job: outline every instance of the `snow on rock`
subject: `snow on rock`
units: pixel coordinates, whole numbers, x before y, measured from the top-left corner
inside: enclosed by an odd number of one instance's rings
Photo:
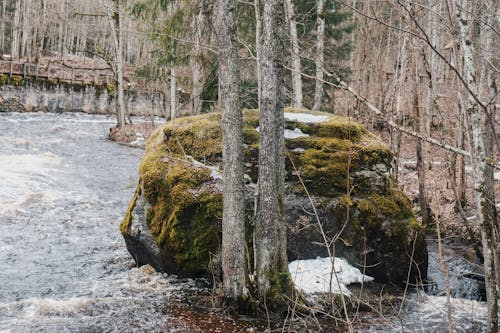
[[[284,138],[287,139],[293,139],[301,137],[309,137],[309,135],[305,133],[302,132],[299,128],[295,128],[294,130],[285,129],[284,134]]]
[[[296,288],[307,294],[322,293],[330,293],[351,295],[350,291],[347,289],[347,285],[354,283],[368,282],[373,281],[372,277],[362,274],[359,269],[352,266],[343,258],[333,258],[335,270],[332,270],[332,262],[331,258],[317,258],[317,259],[297,260],[289,263],[289,270]]]
[[[285,120],[290,121],[294,121],[304,123],[319,123],[327,121],[330,119],[330,116],[316,115],[314,115],[306,113],[295,113],[285,112],[284,114]]]
[[[217,166],[213,166],[207,165],[199,161],[195,160],[192,156],[188,155],[187,157],[192,163],[195,167],[203,168],[208,169],[211,171],[211,177],[214,179],[222,179],[222,174]]]
[[[494,175],[494,180],[496,181],[500,181],[500,172],[495,172]]]
[[[295,128],[294,130],[285,129],[284,132],[284,138],[287,139],[293,139],[301,137],[309,137],[309,134],[303,133],[299,128]],[[260,133],[260,126],[258,126],[257,128],[256,126],[256,131]]]

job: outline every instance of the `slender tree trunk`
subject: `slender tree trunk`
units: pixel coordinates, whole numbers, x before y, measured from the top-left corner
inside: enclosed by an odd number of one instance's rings
[[[471,152],[471,158],[474,174],[474,187],[476,195],[476,203],[477,215],[481,230],[482,245],[483,249],[486,294],[488,305],[488,314],[487,333],[498,333],[498,295],[497,290],[498,284],[495,261],[496,253],[496,211],[491,209],[491,199],[494,206],[494,195],[492,187],[493,179],[493,169],[486,164],[486,159],[492,156],[493,146],[493,140],[487,123],[486,110],[481,110],[470,93],[467,100],[466,110],[470,116],[470,126],[472,135]],[[473,7],[469,0],[464,0],[458,7],[460,34],[460,43],[463,54],[463,74],[469,88],[475,95],[478,91],[474,63],[473,23],[472,19]]]
[[[259,297],[264,298],[270,289],[272,278],[288,272],[288,264],[286,254],[286,239],[284,233],[284,124],[283,101],[283,67],[284,41],[284,7],[283,0],[267,0],[264,5],[262,54],[261,63],[262,91],[260,101],[259,181],[258,214],[256,229],[257,282]]]
[[[3,0],[2,2],[2,6],[1,11],[2,11],[0,19],[0,52],[5,53],[5,42],[6,22],[6,17],[7,19],[6,12],[6,7],[7,1]]]
[[[113,29],[113,36],[115,47],[115,63],[116,69],[117,91],[117,125],[120,129],[125,126],[125,103],[124,98],[123,75],[123,40],[121,4],[121,0],[113,0],[114,6],[112,15]]]
[[[201,95],[203,88],[203,83],[201,77],[201,69],[202,71],[201,58],[202,54],[201,49],[202,31],[205,21],[204,13],[203,12],[203,8],[201,8],[195,19],[193,23],[193,32],[194,36],[193,51],[193,57],[189,60],[191,61],[192,75],[192,114],[199,114],[201,107]]]
[[[300,50],[298,42],[297,30],[294,9],[292,0],[286,0],[286,7],[287,15],[289,26],[291,50],[292,80],[292,87],[293,91],[292,106],[299,108],[303,108],[302,102],[303,98],[302,89],[301,64],[300,55]]]
[[[60,15],[58,29],[57,48],[60,54],[61,58],[64,58],[65,54],[66,46],[66,30],[65,32],[66,26],[66,11],[65,13],[66,0],[62,0],[64,1],[60,1],[60,6],[59,11]]]
[[[413,88],[413,108],[417,133],[421,133],[423,137],[427,137],[425,130],[425,116],[421,111],[421,92],[420,77],[418,67],[418,63],[419,59],[418,54],[418,49],[420,45],[413,37],[412,56],[412,73],[414,85]],[[426,184],[426,169],[423,145],[422,140],[418,139],[416,145],[417,166],[418,182],[419,194],[418,196],[423,225],[429,225],[431,222],[431,210],[429,206]]]
[[[177,74],[176,67],[172,66],[170,70],[170,119],[172,120],[176,118],[177,116]]]
[[[20,26],[21,4],[22,0],[18,0],[15,7],[12,25],[12,29],[11,50],[11,55],[13,60],[17,60],[19,57],[19,44]]]
[[[314,110],[320,110],[322,105],[323,89],[323,82],[324,74],[323,70],[324,58],[324,34],[325,30],[324,7],[324,0],[317,0],[317,38],[315,50],[316,54],[315,55],[316,77],[315,85],[314,104],[312,108]]]
[[[260,101],[262,85],[261,72],[261,35],[262,27],[261,29],[262,22],[261,17],[260,0],[255,0],[254,3],[255,20],[256,20],[255,34],[256,46],[255,44],[256,52],[256,68],[257,80],[258,104],[260,108]]]
[[[239,96],[239,86],[240,78],[239,71],[236,8],[236,0],[218,0],[218,16],[219,70],[220,100],[222,116],[223,196],[222,244],[222,262],[224,297],[236,301],[246,294],[245,245],[244,214],[243,153],[242,114],[240,107]]]
[[[407,73],[407,46],[409,42],[409,38],[408,34],[404,34],[399,40],[399,50],[396,62],[395,77],[396,75],[395,98],[396,121],[398,125],[402,125],[404,117],[404,108],[401,107],[404,95],[404,86],[408,76]],[[397,182],[398,178],[399,162],[402,133],[399,131],[392,129],[391,144],[391,149],[394,153],[392,164],[392,173],[393,179]]]

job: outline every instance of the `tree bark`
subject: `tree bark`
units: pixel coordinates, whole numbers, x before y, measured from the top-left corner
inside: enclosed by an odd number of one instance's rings
[[[464,0],[458,7],[460,34],[460,42],[463,58],[463,74],[469,89],[473,93],[468,95],[466,109],[470,117],[470,127],[472,135],[471,150],[472,163],[474,174],[474,188],[476,196],[476,206],[478,221],[481,229],[487,302],[488,302],[488,315],[487,332],[492,333],[498,332],[498,300],[497,288],[498,282],[496,274],[496,215],[495,208],[491,209],[490,201],[494,206],[493,177],[493,169],[487,165],[486,159],[492,157],[493,147],[493,139],[486,114],[487,110],[482,110],[478,105],[472,95],[478,92],[474,62],[474,43],[473,19],[472,14],[474,10],[470,0]],[[490,29],[486,28],[486,33]]]
[[[117,126],[122,129],[125,125],[125,105],[124,98],[123,75],[123,39],[121,9],[121,5],[120,0],[113,0],[114,5],[112,12],[108,12],[109,17],[112,23],[113,38],[114,42],[115,50],[115,57],[117,92]]]
[[[322,105],[323,89],[323,81],[324,75],[323,71],[324,57],[324,36],[325,30],[324,7],[324,0],[317,0],[317,38],[315,52],[316,79],[315,84],[314,104],[312,110],[320,111]]]
[[[198,13],[193,21],[193,32],[194,36],[193,49],[193,55],[191,59],[192,77],[192,114],[199,114],[201,107],[201,95],[203,88],[203,83],[201,77],[201,69],[202,71],[201,58],[202,54],[201,50],[202,30],[205,23],[205,18],[203,8],[200,8]]]
[[[244,207],[242,114],[239,99],[240,76],[239,71],[236,8],[236,0],[218,0],[218,35],[219,51],[218,55],[219,65],[219,96],[222,115],[223,199],[222,241],[222,261],[224,297],[237,302],[242,296],[247,294],[246,287],[245,252]]]
[[[261,16],[260,12],[261,12],[260,0],[254,0],[254,8],[256,24],[255,29],[255,37],[256,43],[255,47],[256,51],[256,68],[257,80],[258,100],[258,104],[260,107],[260,101],[262,85],[260,65],[261,59],[261,34],[262,26]]]
[[[288,265],[286,253],[286,236],[284,232],[284,130],[283,95],[283,69],[282,56],[284,52],[283,34],[284,30],[284,7],[283,0],[269,0],[264,3],[261,69],[262,87],[260,102],[260,133],[258,199],[258,215],[256,227],[256,237],[257,279],[258,293],[261,298],[265,298],[273,280],[281,274],[288,272]]]
[[[303,108],[302,102],[303,100],[302,85],[301,68],[300,51],[298,40],[296,23],[294,9],[292,0],[286,0],[286,7],[287,17],[289,25],[289,32],[290,37],[291,51],[292,81],[293,96],[292,101],[292,106],[299,108]]]
[[[176,119],[177,115],[177,72],[176,68],[173,64],[170,70],[170,120]]]

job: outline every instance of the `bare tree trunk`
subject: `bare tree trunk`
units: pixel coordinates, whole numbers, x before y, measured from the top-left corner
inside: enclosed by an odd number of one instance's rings
[[[6,11],[6,7],[7,1],[3,0],[2,3],[2,7],[1,9],[2,13],[0,19],[0,52],[5,53],[5,42],[6,22],[6,18],[7,20]]]
[[[204,13],[201,7],[200,10],[193,22],[193,32],[194,36],[193,51],[193,56],[190,58],[192,71],[192,114],[199,114],[201,107],[201,95],[203,88],[203,83],[201,79],[201,72],[202,68],[201,61],[201,56],[202,54],[201,49],[202,31],[205,21]]]
[[[57,40],[58,50],[62,59],[65,55],[66,45],[66,35],[65,31],[66,27],[66,11],[65,13],[66,0],[62,0],[64,1],[60,1],[60,5],[59,12],[60,14],[58,30],[58,38]]]
[[[405,34],[399,38],[399,50],[396,62],[395,75],[396,79],[395,92],[395,100],[396,121],[398,125],[402,125],[404,117],[404,108],[401,107],[403,99],[405,82],[407,79],[407,47],[409,40],[408,34]],[[402,135],[401,131],[393,129],[391,131],[391,149],[394,154],[392,164],[392,177],[397,183],[398,177],[399,166],[400,148]]]
[[[416,145],[417,166],[418,182],[419,193],[418,196],[421,216],[423,225],[429,225],[432,221],[428,199],[426,184],[426,169],[423,145],[423,140],[418,139]],[[422,114],[421,109],[421,96],[420,77],[418,67],[418,63],[419,59],[418,54],[418,49],[420,45],[418,41],[413,38],[412,53],[412,73],[414,86],[413,87],[413,109],[415,118],[416,130],[417,133],[421,133],[423,137],[427,137],[425,130],[425,115]]]
[[[255,36],[256,44],[255,46],[256,50],[256,68],[257,78],[258,100],[258,104],[260,108],[260,101],[262,85],[261,72],[261,30],[262,32],[261,24],[262,24],[260,12],[260,0],[254,0],[254,6],[256,25],[255,29],[255,33],[256,37]]]
[[[222,262],[224,297],[237,302],[246,292],[245,251],[244,208],[243,153],[242,114],[240,107],[239,96],[240,73],[239,75],[237,28],[236,11],[236,0],[218,0],[218,6],[219,80],[222,117],[223,195],[222,248]]]
[[[124,98],[123,75],[123,38],[121,10],[121,0],[113,0],[114,4],[113,12],[109,13],[111,19],[113,30],[113,36],[115,47],[115,63],[116,69],[117,91],[117,125],[120,129],[125,126],[125,105]]]
[[[176,67],[172,66],[170,70],[170,119],[172,120],[176,118],[177,116],[177,74]]]
[[[283,63],[284,45],[283,41],[285,21],[283,0],[267,0],[264,5],[262,54],[261,65],[262,88],[260,102],[259,180],[258,215],[256,227],[256,235],[257,281],[259,297],[264,298],[271,287],[271,281],[283,274],[288,272],[288,264],[286,254],[286,239],[284,233],[284,134],[283,93]]]
[[[303,98],[302,89],[301,64],[300,55],[300,50],[298,42],[297,30],[294,9],[292,0],[286,0],[286,9],[289,26],[291,50],[292,80],[292,87],[293,91],[292,106],[299,108],[303,108],[302,102]]]
[[[317,38],[315,50],[316,54],[315,55],[316,77],[315,85],[314,104],[311,110],[320,110],[322,105],[323,89],[323,82],[324,74],[323,70],[324,58],[324,34],[325,30],[324,7],[324,0],[317,0]]]
[[[481,229],[487,302],[488,302],[488,315],[487,332],[492,333],[498,332],[498,295],[497,290],[498,284],[495,261],[496,253],[496,214],[495,209],[491,210],[492,202],[494,206],[494,194],[492,186],[493,180],[493,169],[487,165],[486,159],[492,157],[493,147],[493,139],[490,131],[486,114],[487,110],[481,110],[470,93],[466,108],[470,118],[470,126],[472,135],[471,152],[471,158],[474,174],[474,187],[476,195],[476,202],[477,216]],[[465,0],[458,6],[460,33],[460,43],[463,54],[463,74],[469,89],[472,93],[477,94],[477,88],[476,75],[474,67],[473,18],[473,7],[469,0]]]
[[[18,0],[17,2],[16,0],[16,6],[14,10],[14,13],[12,25],[12,30],[11,49],[11,53],[12,59],[16,59],[16,61],[19,57],[19,44],[20,26],[21,4],[22,0]]]

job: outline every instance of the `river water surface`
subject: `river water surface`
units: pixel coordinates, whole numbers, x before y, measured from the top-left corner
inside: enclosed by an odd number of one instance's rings
[[[105,139],[115,117],[71,113],[59,114],[0,113],[0,332],[191,332],[189,328],[173,325],[176,318],[163,307],[169,302],[178,301],[184,291],[195,287],[192,281],[180,281],[173,277],[157,273],[147,268],[135,268],[118,231],[118,226],[134,191],[137,179],[137,169],[143,150],[118,145]],[[376,321],[365,332],[441,332],[447,329],[445,297],[412,294],[400,320]],[[457,332],[479,332],[483,330],[486,314],[484,303],[458,299],[453,301],[454,319]]]
[[[180,289],[186,289],[188,283],[144,269],[135,268],[117,228],[135,188],[138,164],[143,151],[119,145],[105,140],[107,134],[114,121],[113,117],[87,115],[75,113],[56,114],[0,113],[0,332],[66,332],[153,331],[168,327],[169,315],[161,313],[162,305],[178,295]]]

